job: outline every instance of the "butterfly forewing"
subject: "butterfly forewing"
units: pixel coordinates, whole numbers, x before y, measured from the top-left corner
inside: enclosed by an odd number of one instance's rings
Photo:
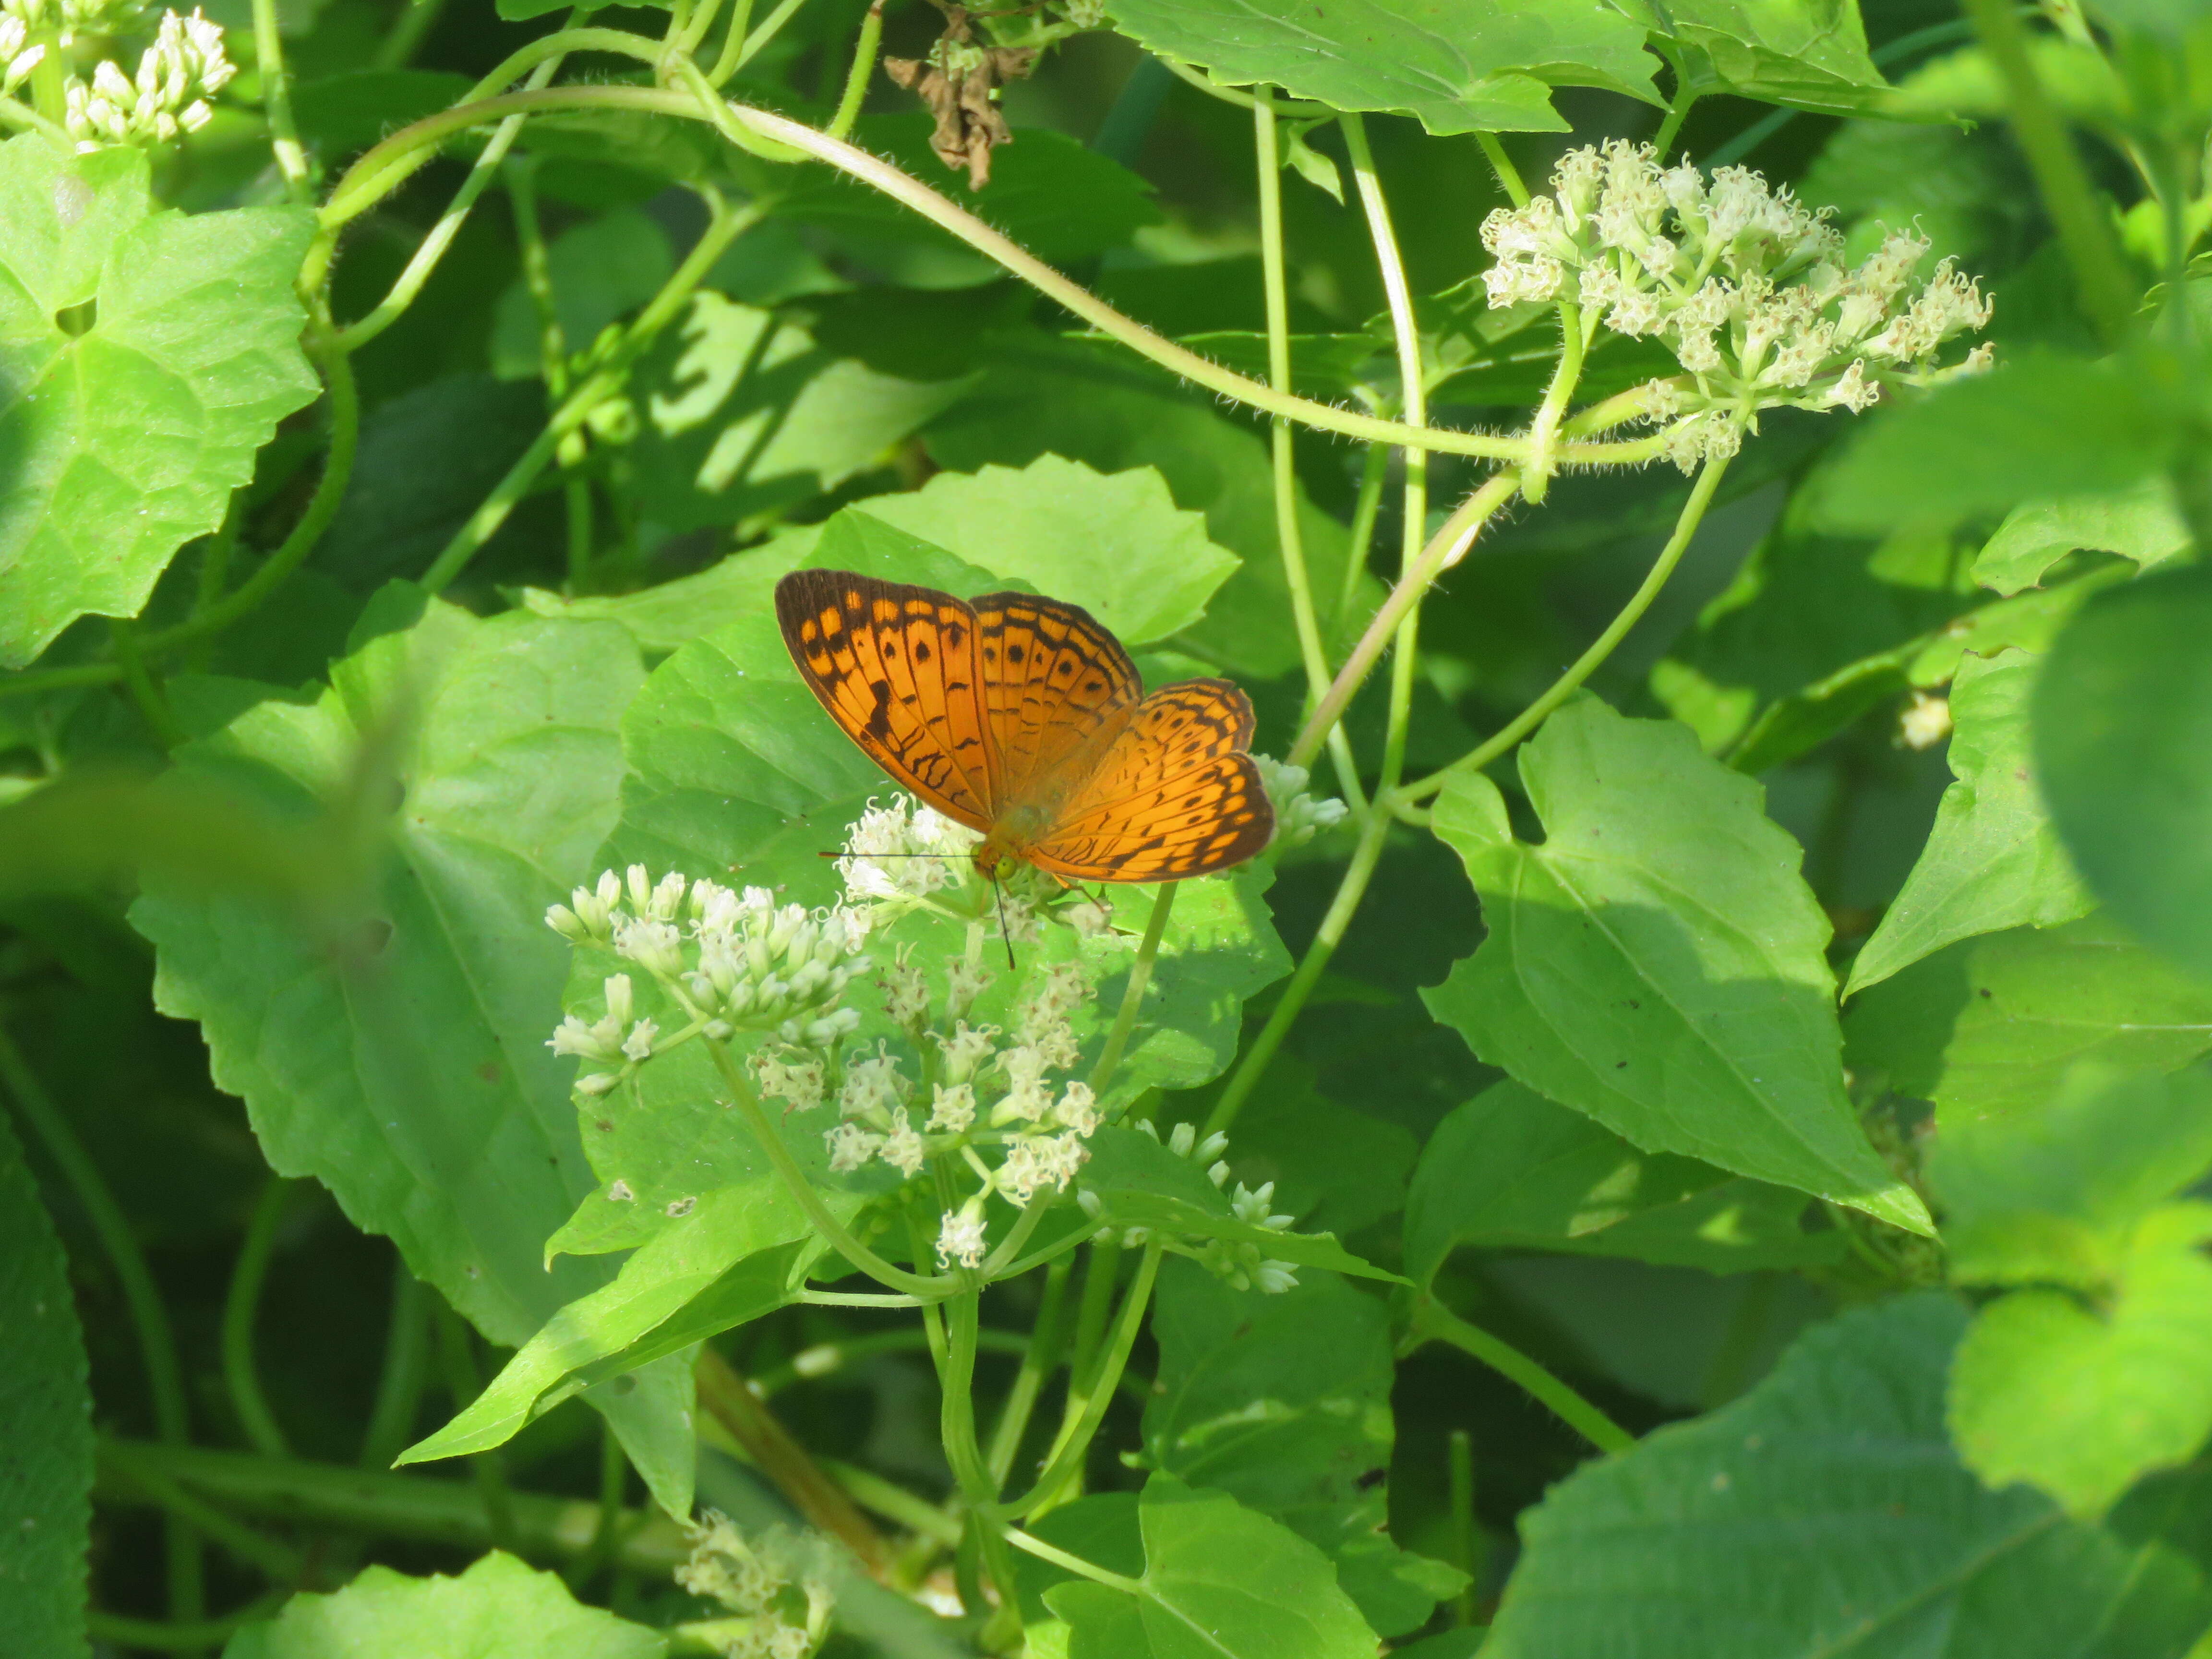
[[[1152,881],[1202,875],[1241,863],[1265,848],[1273,833],[1273,814],[1256,767],[1246,753],[1255,722],[1248,698],[1226,680],[1202,679],[1172,684],[1145,698],[1079,789],[1064,804],[1057,823],[1030,852],[1036,864],[1072,880]]]
[[[775,592],[779,624],[804,678],[838,724],[887,773],[937,809],[976,830],[988,830],[1003,797],[999,762],[987,720],[978,665],[979,629],[970,607],[940,592],[829,570],[799,570],[781,578]]]
[[[977,623],[978,660],[985,711],[1000,763],[1006,801],[1032,801],[1081,780],[1072,776],[1091,755],[1100,754],[1127,721],[1141,695],[1141,680],[1118,641],[1080,607],[1030,594],[1001,592],[978,596],[972,603]]]

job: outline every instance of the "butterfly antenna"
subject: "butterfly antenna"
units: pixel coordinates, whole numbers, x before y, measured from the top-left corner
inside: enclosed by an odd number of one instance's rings
[[[994,872],[991,878],[1001,925],[1002,940],[1006,946],[1010,970],[1017,970],[1017,966],[1006,908],[1003,884]]]

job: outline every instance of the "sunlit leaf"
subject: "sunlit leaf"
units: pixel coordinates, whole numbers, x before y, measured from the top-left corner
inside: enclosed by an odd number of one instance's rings
[[[254,455],[283,417],[314,398],[317,384],[298,343],[305,316],[294,282],[313,226],[303,210],[265,207],[194,216],[153,209],[145,153],[122,146],[72,156],[34,132],[0,143],[0,347],[7,361],[0,427],[0,665],[21,666],[82,613],[134,616],[179,546],[220,525],[232,489],[252,477]]]
[[[1358,111],[1389,111],[1417,116],[1431,133],[1568,130],[1549,101],[1554,86],[1595,86],[1657,102],[1640,26],[1608,8],[1546,6],[1538,0],[1462,0],[1450,6],[1423,5],[1413,0],[1358,0],[1316,11],[1289,12],[1240,0],[1112,0],[1108,11],[1116,26],[1156,53],[1204,66],[1228,84],[1273,82],[1291,95]]]
[[[1485,1659],[1547,1659],[1562,1653],[1613,1653],[1644,1659],[1771,1659],[1778,1654],[1847,1656],[2034,1654],[2180,1659],[2212,1616],[2212,1575],[2191,1549],[2192,1510],[2205,1500],[2201,1475],[2143,1498],[2101,1528],[2072,1523],[2045,1498],[2026,1491],[1991,1492],[1956,1459],[1945,1431],[1944,1382],[1966,1315],[1950,1297],[1931,1293],[1889,1301],[1831,1322],[1802,1336],[1770,1376],[1737,1402],[1694,1422],[1660,1428],[1625,1455],[1585,1466],[1522,1521],[1523,1550],[1484,1649]]]
[[[1435,804],[1435,831],[1460,854],[1484,903],[1487,939],[1425,998],[1438,1018],[1461,1030],[1478,1055],[1546,1097],[1587,1114],[1646,1151],[1684,1153],[1736,1173],[1814,1193],[1919,1231],[1929,1224],[1918,1200],[1886,1170],[1860,1131],[1844,1092],[1831,974],[1822,954],[1829,929],[1798,872],[1799,848],[1760,811],[1759,787],[1700,753],[1688,729],[1672,722],[1627,720],[1592,698],[1558,713],[1520,755],[1521,776],[1547,835],[1538,846],[1515,838],[1498,787],[1479,774],[1453,777]]]
[[[1926,846],[1899,893],[1853,963],[1845,994],[1851,995],[1961,938],[2023,926],[2047,926],[2085,915],[2093,905],[2049,822],[2031,774],[2027,707],[2039,661],[2015,649],[1990,659],[1966,658],[1950,690],[1949,707],[1954,726],[1948,757],[1956,780],[1947,790]]]
[[[1341,1589],[1325,1555],[1279,1523],[1244,1508],[1226,1494],[1194,1491],[1169,1474],[1154,1474],[1146,1484],[1138,1510],[1146,1562],[1142,1575],[1127,1589],[1079,1578],[1046,1591],[1046,1604],[1071,1626],[1070,1659],[1372,1659],[1376,1640]]]
[[[341,1591],[294,1596],[274,1620],[245,1627],[224,1649],[224,1659],[347,1659],[360,1654],[408,1654],[414,1659],[529,1659],[553,1651],[570,1659],[661,1659],[668,1646],[665,1634],[577,1602],[556,1574],[533,1571],[512,1557],[494,1552],[455,1577],[410,1577],[382,1566],[369,1566]]]

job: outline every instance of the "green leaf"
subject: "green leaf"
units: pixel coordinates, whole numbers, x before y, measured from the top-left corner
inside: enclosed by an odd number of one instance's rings
[[[1835,1261],[1844,1241],[1837,1232],[1805,1233],[1798,1224],[1808,1202],[1802,1192],[1737,1179],[1707,1164],[1671,1154],[1647,1155],[1593,1121],[1510,1080],[1494,1085],[1446,1117],[1425,1146],[1407,1201],[1403,1243],[1406,1269],[1417,1285],[1428,1285],[1455,1247],[1553,1251],[1621,1256],[1723,1273]]]
[[[1486,941],[1424,998],[1437,1018],[1458,1030],[1478,1055],[1545,1097],[1585,1113],[1646,1151],[1681,1152],[1742,1175],[1816,1194],[1918,1231],[1929,1228],[1920,1201],[1884,1167],[1858,1128],[1844,1091],[1831,974],[1822,953],[1830,930],[1798,872],[1798,848],[1761,812],[1759,787],[1702,754],[1686,728],[1672,722],[1626,720],[1591,697],[1559,712],[1519,755],[1521,777],[1547,836],[1540,846],[1515,840],[1498,789],[1481,775],[1454,776],[1433,811],[1435,832],[1460,854],[1484,905]]]
[[[990,183],[981,192],[969,190],[963,179],[947,184],[944,163],[928,148],[933,122],[924,115],[902,113],[862,118],[852,141],[921,178],[935,179],[953,198],[1039,258],[1063,264],[1123,246],[1137,229],[1160,221],[1149,184],[1139,175],[1066,133],[1023,126],[1015,141],[994,150]],[[775,173],[777,216],[830,233],[853,245],[866,263],[880,263],[885,246],[914,246],[937,256],[933,265],[899,272],[911,285],[926,288],[968,286],[996,276],[999,269],[957,238],[869,186],[823,167],[796,173],[780,167]]]
[[[1193,1161],[1179,1156],[1152,1135],[1132,1129],[1108,1126],[1096,1132],[1090,1140],[1091,1156],[1079,1179],[1080,1188],[1102,1202],[1101,1221],[1115,1226],[1146,1228],[1166,1234],[1213,1240],[1257,1249],[1261,1255],[1302,1267],[1321,1268],[1356,1276],[1399,1282],[1398,1276],[1379,1269],[1345,1250],[1331,1235],[1274,1230],[1237,1218],[1229,1200]]]
[[[627,449],[634,476],[629,488],[640,512],[665,533],[723,524],[796,506],[879,464],[890,447],[959,399],[969,384],[963,380],[929,382],[898,380],[819,348],[804,330],[772,313],[734,303],[709,289],[694,294],[681,326],[669,330],[641,362],[633,379],[641,420],[637,439]]]
[[[2191,543],[2169,481],[2155,476],[2116,493],[2026,503],[2012,510],[1984,546],[1972,568],[1975,581],[2007,596],[2038,584],[2052,566],[2071,551],[2084,550],[2119,554],[2147,570],[2186,550]]]
[[[94,1447],[85,1349],[70,1283],[68,1263],[6,1114],[0,1112],[0,1341],[9,1358],[0,1371],[0,1423],[5,1423],[6,1449],[0,1455],[0,1534],[9,1540],[0,1574],[0,1621],[23,1653],[66,1659],[87,1654],[85,1613]]]
[[[1646,21],[1655,37],[1668,41],[1689,87],[1828,112],[1845,113],[1869,106],[1887,85],[1869,54],[1856,0],[1613,0],[1621,9]]]
[[[2205,1565],[2183,1547],[2207,1485],[2202,1476],[2122,1512],[2104,1529],[2072,1522],[2035,1493],[1990,1492],[1956,1460],[1944,1431],[1944,1381],[1966,1316],[1948,1297],[1923,1293],[1847,1315],[1807,1333],[1765,1380],[1737,1402],[1696,1421],[1658,1429],[1627,1454],[1583,1467],[1522,1518],[1523,1548],[1483,1650],[1484,1659],[1550,1659],[1564,1654],[1615,1654],[1635,1659],[1775,1659],[1775,1655],[1958,1659],[2017,1653],[2074,1659],[2179,1659],[2212,1616]]]
[[[1949,1425],[1963,1460],[1993,1487],[2025,1481],[2083,1517],[2101,1514],[2147,1472],[2187,1463],[2212,1434],[2212,1265],[2200,1247],[2212,1238],[2212,1205],[2167,1206],[2140,1224],[2116,1266],[2117,1295],[2094,1307],[2060,1290],[2031,1289],[2008,1294],[1981,1311],[1957,1352],[1949,1392]]]
[[[668,1650],[665,1634],[575,1601],[556,1574],[533,1571],[512,1557],[494,1552],[455,1577],[410,1577],[374,1565],[337,1593],[295,1595],[273,1620],[246,1626],[224,1649],[224,1659],[349,1659],[361,1655],[408,1655],[410,1659],[530,1659],[556,1652],[566,1659],[659,1659]]]
[[[1194,1491],[1170,1474],[1155,1474],[1146,1485],[1138,1511],[1146,1565],[1126,1589],[1081,1579],[1048,1589],[1046,1604],[1073,1628],[1069,1659],[1372,1659],[1376,1643],[1322,1553],[1288,1529],[1220,1493]]]
[[[1388,1311],[1334,1275],[1315,1275],[1279,1296],[1234,1291],[1194,1264],[1177,1261],[1163,1267],[1152,1325],[1161,1357],[1143,1427],[1150,1465],[1194,1486],[1219,1489],[1252,1510],[1279,1521],[1331,1558],[1342,1587],[1378,1635],[1401,1636],[1425,1622],[1437,1599],[1457,1591],[1451,1570],[1400,1550],[1389,1540],[1384,1474],[1395,1437],[1389,1399],[1395,1376]]]
[[[1244,561],[1211,602],[1206,619],[1188,632],[1193,645],[1231,672],[1256,679],[1274,678],[1298,666],[1296,637],[1277,538],[1271,465],[1264,441],[1165,377],[1095,346],[1026,334],[994,336],[992,371],[978,388],[931,424],[925,438],[940,466],[973,473],[993,463],[1022,468],[1047,453],[1080,461],[1103,474],[1155,466],[1182,508],[1204,513],[1212,540]],[[1339,592],[1348,538],[1343,526],[1315,507],[1299,489],[1298,516],[1315,593]],[[1363,596],[1335,628],[1362,625],[1373,601]]]
[[[545,260],[565,350],[573,355],[590,349],[604,328],[645,305],[665,283],[675,264],[667,233],[644,212],[629,209],[585,222],[555,237],[545,248]],[[523,277],[517,276],[498,299],[489,343],[489,367],[501,379],[535,379],[542,374],[541,325],[538,307]]]
[[[570,1377],[605,1370],[601,1363],[619,1355],[637,1363],[635,1346],[712,1291],[714,1314],[732,1316],[718,1331],[771,1310],[790,1298],[795,1251],[775,1249],[811,1237],[811,1227],[779,1180],[766,1176],[707,1194],[630,1255],[610,1284],[561,1310],[521,1349],[467,1409],[397,1459],[401,1464],[471,1454],[501,1444],[531,1421],[546,1398]],[[693,1331],[690,1322],[669,1353],[715,1331]],[[756,1270],[732,1276],[742,1264]]]
[[[1295,1056],[1278,1056],[1239,1118],[1226,1156],[1237,1180],[1251,1189],[1273,1183],[1273,1211],[1294,1215],[1308,1227],[1346,1237],[1403,1209],[1416,1148],[1413,1136],[1404,1126],[1326,1098],[1316,1088],[1310,1067]]]
[[[1112,0],[1108,11],[1117,27],[1159,55],[1206,66],[1218,82],[1237,85],[1271,82],[1291,95],[1353,111],[1384,111],[1413,115],[1437,136],[1484,131],[1568,131],[1568,125],[1551,106],[1552,87],[1594,86],[1657,103],[1640,26],[1601,6],[1564,8],[1534,0],[1469,0],[1447,8],[1412,0],[1362,0],[1295,13],[1243,0]]]
[[[2212,1080],[2194,1071],[2169,1077],[2119,1073],[2090,1062],[2072,1069],[2047,1098],[2007,1117],[1947,1125],[1929,1162],[1929,1175],[1944,1208],[1944,1232],[1953,1277],[1963,1283],[2055,1283],[2094,1291],[2113,1275],[2138,1224],[2212,1168]]]
[[[391,1236],[410,1267],[495,1341],[517,1346],[606,1277],[596,1264],[544,1264],[543,1244],[592,1186],[568,1102],[568,1064],[550,1056],[544,1035],[557,1022],[569,951],[544,923],[544,911],[586,873],[592,852],[613,824],[623,763],[615,724],[643,678],[634,644],[619,628],[510,615],[487,621],[400,591],[387,595],[380,622],[405,622],[334,667],[331,689],[313,705],[263,702],[179,754],[184,774],[225,784],[283,816],[307,819],[353,787],[364,745],[386,746],[400,790],[385,830],[382,876],[343,932],[240,898],[150,878],[131,920],[157,946],[156,1002],[164,1012],[199,1022],[217,1085],[240,1097],[271,1168],[321,1180],[357,1226]],[[650,1428],[649,1391],[599,1403],[627,1439]]]
[[[1845,1063],[1856,1073],[1880,1069],[1899,1091],[1934,1102],[1942,1125],[2015,1113],[2041,1104],[2073,1064],[2088,1059],[2127,1070],[2173,1071],[2212,1048],[2212,989],[2185,975],[2100,916],[2045,929],[2023,928],[1962,942],[1916,964],[1855,999],[1846,1025]]]
[[[544,428],[547,415],[541,386],[502,383],[483,374],[436,379],[373,410],[364,419],[354,470],[335,520],[313,556],[313,566],[356,590],[371,592],[388,580],[419,575]]]
[[[71,155],[29,132],[0,144],[0,347],[8,386],[0,419],[0,667],[27,664],[81,614],[135,616],[179,546],[219,526],[232,490],[252,477],[254,456],[283,417],[313,400],[318,386],[298,343],[305,314],[293,284],[313,226],[302,209],[258,208],[193,216],[152,209],[146,155],[125,147]]]
[[[548,589],[524,588],[520,601],[534,614],[580,620],[600,619],[620,623],[650,656],[662,656],[744,617],[765,616],[772,608],[774,586],[782,574],[808,560],[823,531],[820,526],[804,526],[781,532],[761,546],[725,558],[701,571],[623,595],[568,597]]]
[[[2157,573],[2096,596],[2058,638],[2037,690],[2033,713],[2038,771],[2055,822],[2084,879],[2118,920],[2200,975],[2212,975],[2212,656],[2203,647],[2212,634],[2212,568]]]
[[[1949,703],[1954,726],[1948,757],[1956,781],[1947,788],[1926,844],[1901,890],[1854,962],[1844,994],[1849,997],[1960,939],[2022,926],[2044,927],[2079,918],[2094,907],[2050,824],[2031,773],[2027,705],[2039,661],[2023,652],[2009,649],[1991,659],[1967,658],[1953,684]]]
[[[939,473],[919,491],[869,497],[856,509],[945,550],[973,566],[1084,607],[1130,647],[1157,642],[1200,623],[1210,599],[1237,569],[1237,557],[1208,540],[1202,516],[1177,508],[1160,473],[1148,467],[1104,476],[1081,463],[1046,453],[1019,470],[988,465],[974,474]]]
[[[1875,531],[1904,524],[2006,511],[2021,503],[2124,491],[2163,469],[2174,441],[2174,422],[2140,371],[2126,364],[2040,355],[2004,364],[1993,373],[1955,381],[1870,423],[1826,475],[1818,509],[1826,526],[1842,532]]]

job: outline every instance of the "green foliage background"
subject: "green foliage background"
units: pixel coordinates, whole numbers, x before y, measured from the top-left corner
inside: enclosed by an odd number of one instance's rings
[[[0,94],[0,1644],[34,1659],[154,1653],[474,1659],[769,1653],[765,1632],[675,1579],[695,1511],[818,1536],[835,1613],[788,1658],[1031,1659],[1778,1659],[1791,1655],[2205,1659],[2212,1646],[2212,485],[2211,21],[2185,0],[1065,0],[964,13],[929,0],[702,0],[575,10],[526,0],[230,0],[213,10],[240,72],[175,143],[76,143],[63,77],[134,63],[154,19],[112,10],[64,42],[38,7],[0,1],[49,54]],[[1349,817],[1235,873],[1184,884],[1150,943],[1151,890],[1121,889],[1106,939],[1050,929],[982,1006],[1006,1024],[1025,975],[1080,955],[1098,988],[1073,1025],[1118,1122],[1036,1237],[1068,1252],[939,1315],[854,1301],[841,1227],[926,1276],[885,1171],[831,1174],[814,1121],[744,1127],[700,1046],[660,1060],[617,1112],[544,1039],[618,964],[549,930],[544,908],[611,866],[763,883],[809,906],[838,896],[828,854],[885,781],[822,715],[778,637],[769,594],[799,567],[1080,603],[1128,645],[1148,683],[1226,674]],[[1677,371],[1656,336],[1562,351],[1571,307],[1486,305],[1485,217],[1540,190],[1569,147],[1616,139],[1763,176],[1828,217],[1853,264],[1908,228],[1992,296],[1994,368],[1849,410],[1766,407],[1734,462],[1686,477],[1629,423],[1558,424]],[[994,49],[1010,132],[977,185],[878,55],[973,69]],[[1016,1516],[979,1505],[960,1435],[1002,1421],[993,1494],[1026,1488],[1097,1396],[1058,1500]],[[1163,1239],[1295,1266],[1278,1296],[1158,1255]],[[1464,559],[1407,568],[1480,489],[1492,512]],[[918,915],[874,946],[943,957],[952,925]],[[1221,1128],[1223,1177],[1177,1154]],[[1419,626],[1384,644],[1394,586]],[[1334,684],[1338,739],[1307,722]]]

